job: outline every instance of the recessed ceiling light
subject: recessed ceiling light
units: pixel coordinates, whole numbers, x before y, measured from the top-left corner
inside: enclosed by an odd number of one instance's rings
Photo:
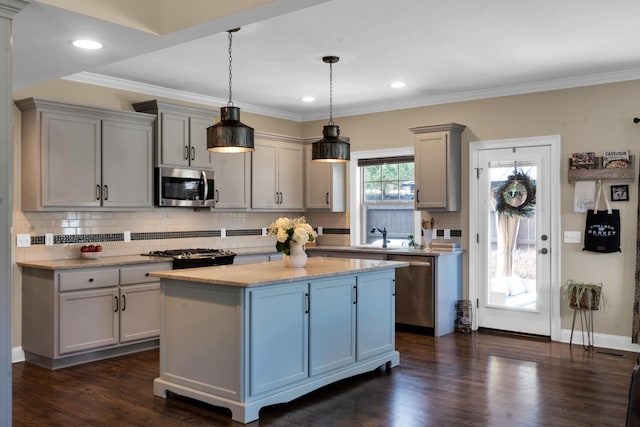
[[[406,86],[406,83],[404,82],[398,81],[396,82],[392,82],[390,85],[390,87],[395,88],[402,88]]]
[[[302,97],[301,100],[302,102],[309,103],[315,101],[315,98],[310,96],[304,96],[306,97]]]
[[[94,50],[103,48],[103,45],[97,41],[84,39],[79,39],[81,40],[74,40],[72,43],[73,46],[83,49]]]

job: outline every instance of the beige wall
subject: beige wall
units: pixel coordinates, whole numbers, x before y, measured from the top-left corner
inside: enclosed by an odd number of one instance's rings
[[[468,249],[468,237],[465,233],[468,228],[468,142],[473,141],[552,135],[560,135],[562,164],[561,177],[561,229],[584,231],[585,215],[573,213],[573,186],[567,182],[567,160],[574,151],[593,151],[600,155],[604,149],[627,148],[637,157],[640,138],[640,126],[633,123],[632,118],[640,114],[640,81],[628,82],[448,104],[357,116],[334,118],[335,123],[340,126],[341,134],[350,138],[352,151],[357,151],[407,146],[413,144],[413,134],[409,131],[410,127],[456,122],[466,126],[463,136],[463,205],[461,222],[463,231],[463,247]],[[638,187],[636,182],[621,182],[630,186],[630,202],[613,202],[613,208],[620,209],[622,228],[622,253],[610,254],[598,254],[581,251],[582,245],[562,243],[561,265],[562,284],[569,279],[603,283],[607,306],[594,316],[595,332],[630,337],[631,329],[636,249],[636,216]],[[325,120],[303,123],[303,137],[319,135]],[[570,330],[572,311],[562,302],[562,328]],[[468,274],[465,274],[465,293],[468,287]],[[610,183],[605,181],[604,188],[608,191]]]
[[[417,126],[456,122],[468,126],[463,135],[464,148],[470,141],[550,135],[560,135],[562,140],[561,192],[562,198],[562,230],[583,230],[585,217],[572,211],[573,187],[566,179],[567,169],[566,159],[575,151],[601,151],[612,148],[628,148],[637,157],[640,128],[631,121],[639,113],[640,81],[620,83],[456,103],[349,117],[336,117],[335,122],[340,126],[342,135],[350,137],[353,151],[409,146],[413,144],[413,134],[407,129]],[[562,282],[569,280],[603,282],[608,306],[595,314],[595,330],[600,333],[630,337],[635,265],[637,186],[636,181],[624,183],[630,185],[630,201],[613,203],[616,209],[620,209],[622,222],[622,254],[597,254],[582,252],[581,245],[562,243]],[[188,221],[190,230],[198,226],[235,228],[265,226],[280,214],[237,213],[151,212],[134,215],[123,213],[92,214],[73,212],[54,214],[30,213],[24,214],[18,211],[16,215],[16,232],[30,232],[40,234],[44,231],[58,233],[66,227],[89,228],[90,232],[123,231],[123,226],[132,231],[145,231],[150,225],[178,230]],[[131,110],[131,103],[154,98],[143,94],[115,90],[61,80],[14,92],[14,99],[34,97],[109,108]],[[299,123],[242,112],[242,121],[261,131],[294,136],[311,137],[320,135],[325,121]],[[468,248],[466,233],[469,213],[466,207],[468,199],[468,149],[463,149],[463,210],[458,214],[443,216],[442,220],[461,225],[463,232],[463,247]],[[308,214],[314,226],[335,227],[348,227],[348,214]],[[20,345],[19,311],[20,277],[17,273],[14,289],[14,346]],[[265,244],[262,239],[234,240],[203,242],[215,246],[236,247]],[[50,251],[38,253],[43,247],[16,251],[17,257],[36,259],[51,255]],[[139,252],[140,248],[114,243],[106,250]],[[571,313],[563,302],[562,328],[571,328]],[[328,237],[324,244],[343,244]],[[20,194],[16,186],[16,198]]]

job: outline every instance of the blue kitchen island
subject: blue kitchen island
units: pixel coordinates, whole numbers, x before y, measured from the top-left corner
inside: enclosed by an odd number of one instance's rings
[[[311,257],[304,268],[286,268],[281,261],[154,272],[152,276],[161,277],[162,324],[160,343],[160,377],[154,380],[154,394],[166,398],[169,392],[230,409],[234,420],[245,423],[258,419],[260,409],[268,405],[287,402],[333,382],[376,369],[381,366],[394,367],[399,364],[399,354],[395,349],[395,295],[394,270],[409,263],[388,261]]]

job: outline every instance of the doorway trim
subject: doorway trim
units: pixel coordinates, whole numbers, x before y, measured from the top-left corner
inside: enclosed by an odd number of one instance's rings
[[[560,190],[561,182],[560,178],[561,164],[560,150],[561,146],[561,139],[559,135],[546,136],[469,142],[469,299],[473,302],[472,306],[477,307],[479,292],[480,275],[477,236],[479,232],[478,216],[473,213],[478,211],[479,207],[478,193],[472,190],[477,187],[477,178],[476,169],[480,150],[532,146],[548,145],[551,151],[550,178],[550,216],[551,220],[550,229],[551,238],[549,244],[551,263],[551,305],[550,309],[551,337],[552,341],[561,341],[561,319],[560,315],[561,285],[561,211]],[[478,317],[473,315],[473,330],[478,330]]]

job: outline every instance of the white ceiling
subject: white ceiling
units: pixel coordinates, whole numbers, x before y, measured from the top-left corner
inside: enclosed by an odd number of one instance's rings
[[[14,23],[14,89],[19,89],[61,77],[218,106],[226,105],[228,97],[228,42],[226,30],[241,25],[242,29],[233,35],[233,103],[242,110],[300,121],[329,118],[329,66],[320,59],[327,54],[341,57],[333,69],[333,117],[481,98],[635,79],[640,78],[640,2],[636,0],[482,0],[279,0],[260,8],[239,13],[162,36],[132,29],[34,1],[16,16]],[[107,47],[99,51],[81,52],[70,46],[69,41],[80,36],[99,38]],[[408,85],[402,89],[389,88],[390,82],[403,79]],[[313,104],[301,103],[300,98],[308,94],[317,99]]]

